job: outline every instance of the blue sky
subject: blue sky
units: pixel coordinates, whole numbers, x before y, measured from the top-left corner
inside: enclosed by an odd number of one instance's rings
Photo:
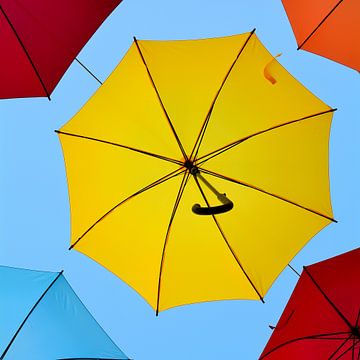
[[[101,266],[76,251],[68,251],[70,223],[66,178],[60,143],[54,131],[68,121],[96,90],[99,84],[77,64],[73,63],[53,93],[51,102],[46,99],[0,100],[0,264],[34,269],[56,271],[64,270],[64,274],[84,303],[102,326],[127,355],[138,360],[187,359],[257,359],[270,335],[269,323],[275,325],[298,278],[289,268],[283,271],[265,298],[266,303],[251,301],[226,301],[205,303],[180,307],[166,311],[155,317],[153,310],[137,293]],[[256,30],[258,36],[272,54],[283,53],[279,60],[294,76],[331,107],[339,108],[334,117],[330,141],[330,168],[331,190],[334,215],[339,223],[330,225],[317,235],[293,260],[292,265],[299,270],[304,265],[319,261],[359,246],[360,190],[359,160],[360,156],[359,75],[356,71],[316,55],[296,50],[297,45],[280,0],[198,0],[168,1],[124,0],[88,43],[78,57],[85,64],[103,81],[121,59],[135,36],[139,39],[181,39],[223,36]]]

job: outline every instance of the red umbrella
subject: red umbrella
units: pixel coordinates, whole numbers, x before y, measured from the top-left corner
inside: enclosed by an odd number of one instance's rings
[[[324,359],[331,360],[360,360],[360,284],[359,280],[360,248],[315,264],[305,267],[290,299],[275,329],[260,358],[268,360],[283,360],[287,359],[296,360],[320,360]]]
[[[303,49],[328,58],[359,71],[360,71],[360,0],[282,0],[285,9],[293,29],[298,45],[298,49]]]
[[[122,0],[63,0],[59,1],[39,0],[0,0],[0,77],[1,81],[0,90],[0,98],[40,97],[47,96],[50,100],[50,95],[65,72],[82,48],[101,24]]]

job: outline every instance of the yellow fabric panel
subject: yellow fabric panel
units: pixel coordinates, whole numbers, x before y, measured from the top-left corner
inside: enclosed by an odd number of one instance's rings
[[[72,244],[92,225],[102,216],[114,206],[139,190],[180,167],[162,160],[110,145],[60,134],[67,172],[71,214],[71,240]]]
[[[240,50],[248,37],[249,33],[221,38],[194,40],[162,41],[138,41],[139,45],[170,118],[188,154],[190,153],[216,93]]]
[[[260,293],[264,296],[278,275],[304,245],[320,230],[331,222],[327,219],[285,202],[254,190],[210,176],[204,175],[207,180],[221,192],[226,192],[227,196],[234,202],[234,207],[231,211],[216,216],[231,246],[239,257],[244,268]]]
[[[124,58],[110,76],[78,113],[59,130],[67,132],[78,134],[133,147],[177,159],[182,158],[181,153],[160,104],[141,58],[135,45],[133,44]]]
[[[264,77],[264,69],[273,58],[254,33],[235,65],[220,94],[213,111],[200,151],[199,156],[206,154],[238,139],[276,125],[331,109],[308,90],[281,66],[277,60],[273,60],[270,68],[272,77],[277,81],[274,85]]]
[[[186,187],[172,226],[166,250],[162,277],[160,299],[160,311],[179,305],[213,300],[236,299],[259,299],[259,297],[246,278],[225,242],[212,217],[208,216],[200,216],[193,213],[191,209],[194,203],[204,203],[193,178],[191,177]]]
[[[332,218],[332,212],[329,187],[328,146],[332,112],[319,116],[277,128],[251,138],[231,149],[210,160],[202,165],[205,169],[211,170],[231,178],[247,183],[297,203]]]
[[[119,277],[141,294],[154,309],[156,308],[158,282],[161,258],[166,232],[183,175],[178,176],[135,197],[121,206],[96,226],[76,245],[75,249],[85,254],[101,264]]]

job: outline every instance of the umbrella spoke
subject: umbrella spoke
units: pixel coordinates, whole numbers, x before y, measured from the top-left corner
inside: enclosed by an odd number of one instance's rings
[[[356,341],[352,343],[349,347],[340,354],[335,360],[339,360],[340,359],[344,356],[350,351],[352,351],[353,347],[354,349],[357,344],[358,344],[360,340],[356,340]]]
[[[350,329],[354,328],[353,327],[350,322],[344,315],[330,299],[316,281],[310,273],[308,269],[304,266],[303,268],[313,283],[327,301],[335,311]]]
[[[282,343],[281,344],[276,346],[260,357],[259,360],[263,359],[272,353],[285,346],[295,342],[306,340],[324,340],[326,336],[331,336],[339,334],[349,334],[349,332],[334,332],[336,333],[331,333],[317,334],[295,338]]]
[[[231,253],[233,257],[236,261],[240,268],[243,273],[258,296],[260,300],[264,303],[263,297],[257,289],[247,273],[246,272],[235,252],[231,246],[225,235],[225,234],[220,225],[215,215],[211,215],[222,237]],[[196,176],[194,176],[194,178],[201,194],[207,206],[210,207],[209,201],[208,201],[202,188]]]
[[[231,65],[222,82],[212,102],[207,114],[204,122],[202,126],[199,134],[195,142],[195,144],[190,156],[190,159],[195,158],[196,158],[206,131],[206,129],[216,102],[219,96],[221,91],[227,80],[230,74],[236,63],[255,31],[255,29],[253,29],[250,33],[248,37],[239,51],[235,59]]]
[[[64,135],[75,137],[87,140],[94,141],[122,148],[139,153],[146,155],[166,161],[182,166],[184,164],[180,161],[160,155],[143,150],[124,145],[112,142],[105,140],[95,138],[82,135],[65,132],[59,130],[55,130],[55,132],[59,134]]]
[[[359,310],[356,321],[355,327],[358,327],[359,323],[360,315],[360,308]]]
[[[341,349],[348,341],[349,340],[350,340],[352,336],[351,332],[350,335],[340,344],[330,356],[328,359],[329,360],[333,359],[334,355],[335,357],[336,355]]]
[[[208,174],[221,179],[244,186],[265,194],[276,198],[282,201],[286,202],[303,209],[317,215],[325,218],[333,222],[337,222],[336,220],[326,215],[301,205],[297,203],[285,198],[275,194],[269,192],[265,190],[250,184],[222,175],[206,169],[201,169],[201,171]]]
[[[353,342],[352,353],[352,360],[355,360],[355,347],[356,345],[355,338],[353,338]]]
[[[29,53],[23,42],[20,37],[13,24],[4,10],[0,4],[0,11],[4,16],[14,34],[15,35],[29,62],[45,93],[49,100],[51,100],[49,91],[47,89],[44,82]]]
[[[134,41],[142,61],[146,69],[146,70],[156,94],[159,101],[162,109],[166,117],[169,124],[178,144],[183,156],[185,160],[189,160],[183,146],[177,133],[175,129],[167,112],[163,102],[160,96],[160,94],[156,86],[147,64],[139,46],[137,39],[134,36]]]
[[[298,47],[297,50],[301,49],[305,43],[309,40],[320,27],[327,19],[337,8],[341,3],[344,0],[339,0],[339,1],[332,9],[322,20],[316,27],[307,37]]]
[[[190,172],[185,172],[178,192],[173,209],[167,229],[164,243],[162,253],[160,265],[157,294],[156,316],[158,316],[159,310],[160,298],[161,282],[163,269],[164,265],[165,255],[167,245],[172,224],[177,210],[182,196],[186,185],[190,176]]]
[[[198,166],[219,155],[226,151],[227,151],[253,137],[275,130],[282,127],[286,126],[319,116],[328,113],[336,111],[336,107],[335,109],[331,109],[314,114],[280,124],[271,127],[257,132],[235,141],[218,149],[211,152],[196,159],[196,163]]]
[[[3,360],[6,354],[9,350],[15,339],[25,324],[28,319],[39,304],[46,294],[50,289],[63,273],[63,271],[61,271],[50,284],[37,301],[33,306],[17,330],[9,343],[0,357],[0,360]]]
[[[70,250],[75,246],[76,246],[81,239],[99,223],[104,219],[111,213],[116,209],[131,199],[152,188],[163,183],[184,172],[186,171],[180,168],[168,174],[143,188],[129,196],[118,203],[109,210],[97,220],[69,247],[69,251]]]

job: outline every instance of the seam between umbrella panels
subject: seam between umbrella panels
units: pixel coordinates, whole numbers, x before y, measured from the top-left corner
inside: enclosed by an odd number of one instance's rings
[[[223,80],[217,92],[216,93],[214,98],[211,104],[202,126],[199,133],[190,156],[190,159],[192,159],[194,154],[194,158],[196,159],[199,150],[207,128],[213,110],[216,102],[219,96],[221,91],[223,88],[235,65],[246,46],[249,43],[250,39],[255,32],[256,29],[253,29],[239,51],[235,59],[232,63]]]
[[[185,160],[185,161],[189,159],[186,153],[178,135],[173,125],[162,100],[160,96],[160,94],[156,86],[153,78],[150,72],[149,68],[141,51],[140,47],[136,38],[134,36],[134,42],[135,44],[141,59],[145,67],[150,80],[153,87],[155,91],[160,104],[162,109],[174,135],[180,149]]]
[[[70,133],[59,130],[54,131],[58,134],[65,135],[80,138],[78,139],[90,140],[98,142],[104,144],[115,146],[125,149],[129,150],[145,155],[151,156],[161,160],[163,160],[182,166],[183,164],[181,161],[169,158],[168,157],[153,153],[143,150],[134,148],[130,146],[123,145],[109,141],[105,140],[98,139],[88,136]]]
[[[129,150],[146,155],[153,157],[176,164],[182,166],[183,164],[181,161],[170,158],[143,150],[124,145],[109,141],[95,138],[87,136],[71,133],[60,131],[62,130],[56,130],[54,131],[58,134],[70,136],[83,139],[88,140],[94,141],[118,147]]]
[[[217,219],[213,214],[212,217],[221,235],[232,255],[235,260],[243,273],[256,293],[258,295],[260,300],[264,303],[264,300],[262,296],[255,286],[250,277],[245,270],[235,252],[231,246],[224,233]],[[208,207],[210,207],[210,205],[204,193],[196,176],[194,176],[197,185],[202,196]]]
[[[351,323],[340,311],[337,307],[330,299],[311,274],[307,267],[305,266],[303,266],[303,268],[305,272],[311,280],[316,287],[327,301],[335,311],[350,329],[354,328],[353,327]]]
[[[110,214],[120,206],[137,196],[146,191],[171,179],[176,176],[177,176],[186,171],[187,170],[182,170],[182,168],[180,168],[168,174],[148,185],[134,193],[115,205],[98,219],[69,247],[69,251],[70,250],[76,246],[80,240],[84,238],[84,236],[88,233],[98,224]]]
[[[333,335],[338,335],[349,334],[349,332],[340,332],[336,333],[331,333],[317,334],[305,336],[289,340],[276,346],[263,355],[259,357],[259,360],[263,359],[280,348],[295,342],[305,340],[330,340],[328,339],[324,339],[320,338],[323,337]],[[339,340],[336,338],[334,338],[334,340]]]
[[[335,351],[332,352],[329,357],[328,360],[331,360],[341,349],[349,340],[351,340],[353,335],[350,332],[350,335],[345,339],[344,340],[335,350]]]
[[[170,218],[165,237],[162,253],[159,272],[158,283],[157,293],[156,312],[156,316],[158,316],[160,303],[161,285],[162,276],[164,264],[166,248],[168,243],[169,236],[172,224],[182,196],[190,176],[190,172],[185,172],[176,198],[172,213]]]
[[[337,220],[334,219],[326,215],[306,207],[299,204],[293,201],[287,199],[278,195],[271,193],[265,190],[255,186],[223,175],[201,168],[200,170],[205,173],[221,179],[227,181],[255,190],[262,193],[273,197],[279,200],[283,201],[307,211],[331,221],[337,223]]]
[[[308,36],[298,47],[297,50],[301,49],[302,47],[314,34],[321,26],[330,16],[337,8],[343,1],[344,0],[340,0],[334,7],[323,19],[317,26]]]
[[[223,153],[223,152],[227,151],[240,144],[252,138],[271,131],[296,123],[319,116],[329,113],[334,112],[338,109],[334,108],[335,109],[330,109],[303,117],[298,119],[288,121],[257,132],[235,141],[231,143],[200,157],[195,161],[198,166]]]
[[[15,28],[2,6],[0,4],[0,10],[4,16],[15,36],[20,45],[24,52],[31,66],[35,73],[35,74],[39,81],[48,99],[51,100],[50,95],[41,77],[39,72],[36,67],[29,53],[21,39]]]
[[[63,273],[63,271],[61,271],[50,284],[41,296],[33,306],[27,316],[26,316],[13,336],[11,340],[0,357],[0,360],[3,360],[17,336],[28,319],[35,309],[36,308],[47,293],[54,284],[60,277]]]
[[[351,345],[336,358],[335,360],[337,360],[341,358],[345,355],[350,351],[352,350],[354,355],[354,350],[357,345],[359,344],[360,340],[357,340]],[[353,356],[352,355],[352,359],[355,360]]]

